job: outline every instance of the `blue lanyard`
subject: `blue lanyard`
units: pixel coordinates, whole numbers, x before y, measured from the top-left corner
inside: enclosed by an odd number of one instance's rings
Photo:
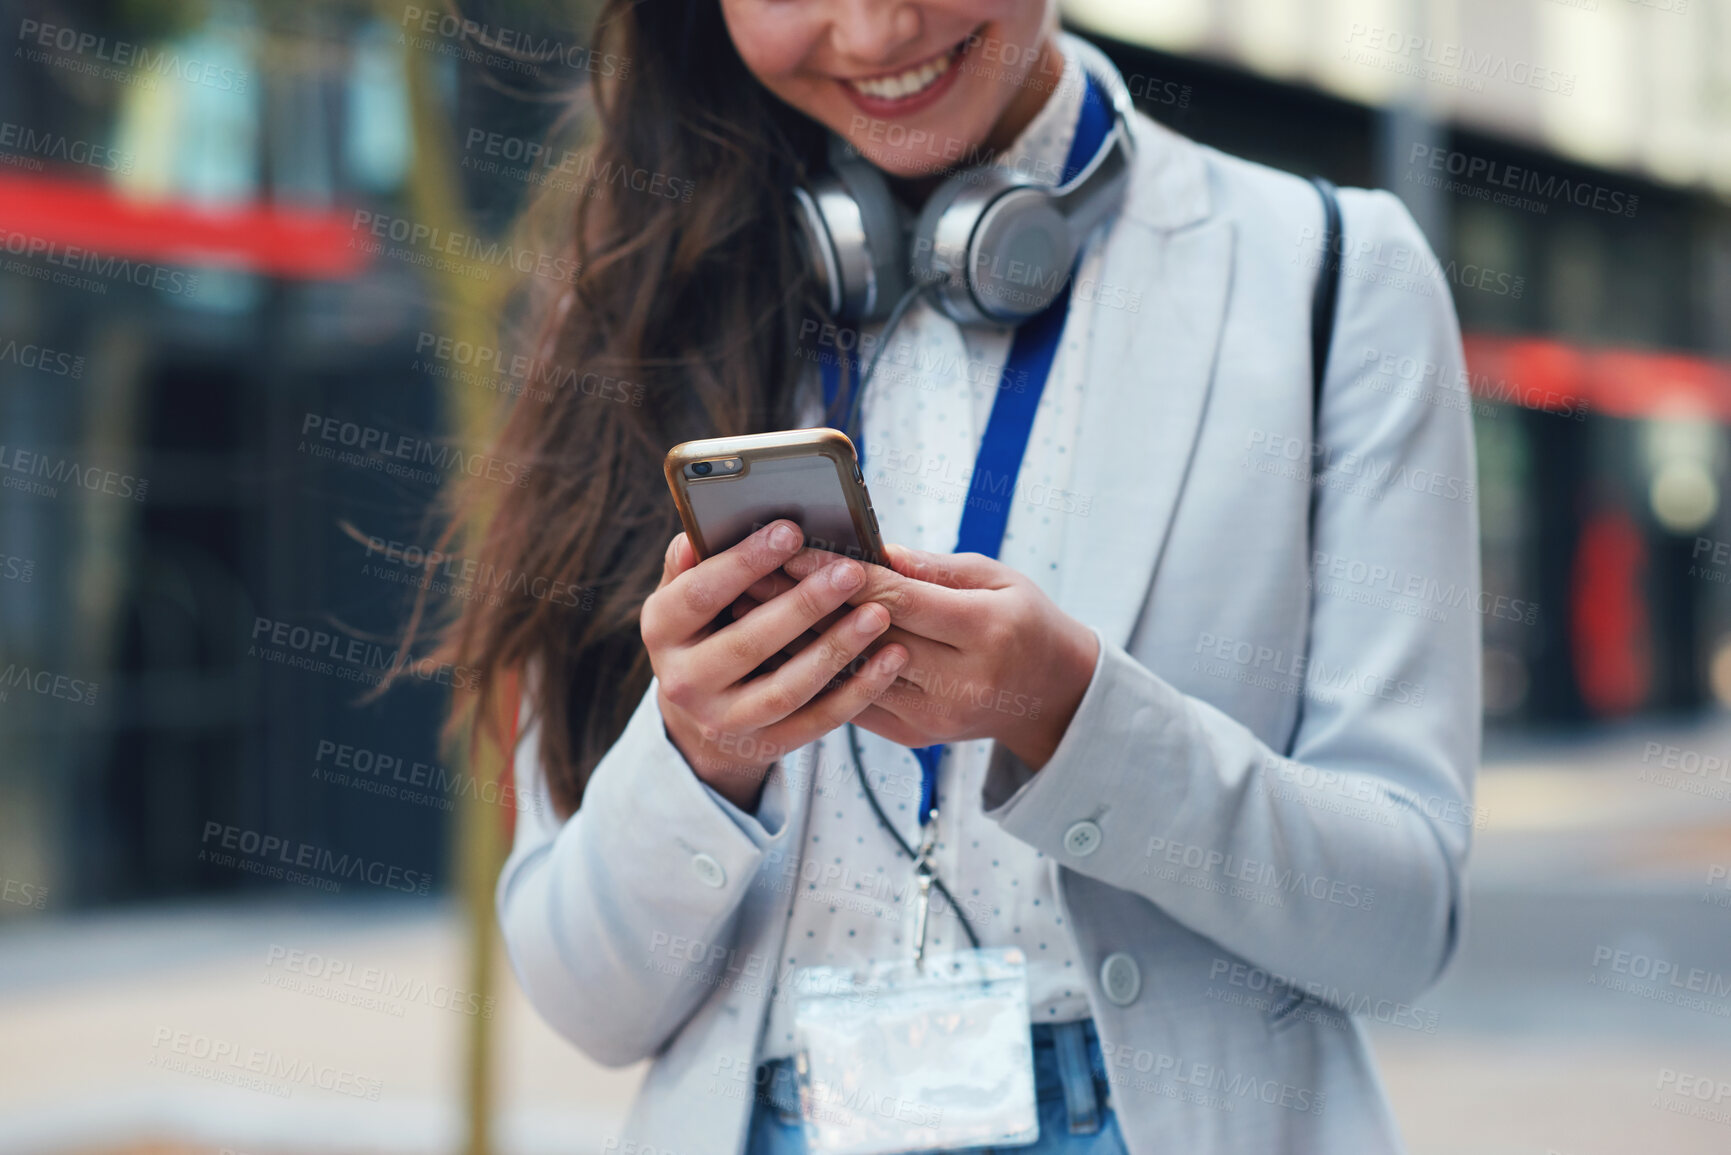
[[[1040,401],[1062,335],[1070,297],[1068,280],[1051,305],[1016,329],[972,473],[955,552],[976,552],[996,559],[1000,553],[1020,469]],[[1066,159],[1060,184],[1074,179],[1099,150],[1112,126],[1112,116],[1096,82],[1089,76],[1078,125]],[[923,827],[935,807],[938,771],[946,746],[941,744],[912,750],[923,770],[919,821]],[[826,409],[833,411],[840,384],[838,359],[825,357],[820,363]],[[857,380],[857,363],[850,349],[840,351],[849,361],[849,380]],[[858,447],[863,469],[864,445]]]

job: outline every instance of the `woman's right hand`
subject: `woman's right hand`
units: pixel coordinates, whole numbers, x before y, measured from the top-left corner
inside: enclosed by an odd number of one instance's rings
[[[666,553],[662,580],[641,611],[641,633],[659,683],[658,701],[667,733],[698,777],[743,810],[754,810],[764,776],[774,761],[853,719],[893,684],[909,653],[899,644],[886,645],[849,676],[846,670],[890,626],[890,613],[873,601],[846,612],[812,642],[767,672],[751,675],[845,603],[866,579],[862,563],[840,557],[730,622],[720,620],[750,587],[779,569],[802,546],[802,534],[791,521],[778,520],[722,553],[699,562],[685,534],[675,536]]]

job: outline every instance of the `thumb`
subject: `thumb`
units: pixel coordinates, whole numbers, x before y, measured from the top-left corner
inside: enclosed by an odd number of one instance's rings
[[[695,554],[685,533],[681,532],[673,537],[664,556],[663,574],[657,589],[664,587],[695,564]]]
[[[1007,568],[1002,563],[979,553],[938,554],[887,543],[885,549],[890,568],[902,576],[955,589],[983,589],[1000,588],[1010,584]]]

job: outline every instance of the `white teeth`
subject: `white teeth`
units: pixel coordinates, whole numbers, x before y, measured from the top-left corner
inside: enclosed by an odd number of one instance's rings
[[[906,99],[926,89],[948,70],[955,54],[953,49],[924,65],[893,76],[847,81],[854,89],[870,97],[885,100]]]

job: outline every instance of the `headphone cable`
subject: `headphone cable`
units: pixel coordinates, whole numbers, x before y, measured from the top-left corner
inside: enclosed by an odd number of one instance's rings
[[[929,286],[916,282],[901,295],[886,320],[877,344],[853,391],[843,429],[850,435],[859,416],[865,390],[887,346],[889,339],[915,300]],[[881,806],[866,776],[856,728],[850,721],[846,727],[850,751],[860,786],[878,821],[908,858],[917,861],[919,855],[902,837]],[[944,883],[934,873],[933,886],[949,904],[959,920],[973,948],[979,949],[980,941],[970,921]]]
[[[867,778],[855,725],[850,721],[846,726],[849,746],[858,780],[868,802],[882,827],[887,831],[900,849],[911,859],[918,860],[918,854],[902,837],[881,806]],[[980,949],[980,941],[970,921],[943,882],[933,873],[933,886],[949,904],[960,922],[973,948]]]
[[[897,301],[886,320],[870,359],[852,388],[848,410],[842,428],[850,437],[854,436],[855,423],[860,417],[864,393],[893,332],[897,328],[914,301],[928,286],[922,283],[916,283],[908,288]]]

